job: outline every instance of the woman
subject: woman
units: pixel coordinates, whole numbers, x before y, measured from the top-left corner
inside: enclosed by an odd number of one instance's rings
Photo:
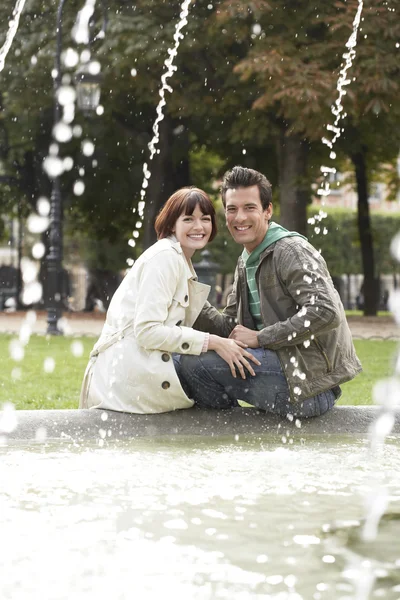
[[[215,210],[208,196],[202,190],[193,187],[180,189],[170,197],[158,215],[155,225],[158,241],[143,253],[126,276],[112,298],[103,331],[90,356],[81,391],[80,408],[97,408],[136,413],[156,413],[192,407],[194,402],[188,398],[181,386],[174,364],[172,353],[197,355],[208,350],[214,350],[229,364],[234,378],[238,369],[241,376],[245,378],[244,367],[254,376],[254,372],[247,359],[259,364],[241,342],[194,330],[192,326],[206,301],[210,287],[196,281],[191,259],[194,252],[203,248],[216,236]]]

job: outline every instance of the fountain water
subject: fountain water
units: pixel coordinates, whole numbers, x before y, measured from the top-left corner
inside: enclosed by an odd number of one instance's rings
[[[353,21],[353,30],[346,44],[348,51],[343,54],[344,65],[340,71],[336,87],[338,92],[338,96],[335,102],[331,107],[332,114],[335,118],[333,123],[326,126],[327,131],[334,133],[332,139],[323,136],[322,143],[331,148],[330,157],[333,161],[336,157],[334,150],[334,146],[341,134],[343,130],[339,125],[341,119],[347,117],[343,110],[343,105],[342,100],[346,93],[345,87],[351,83],[351,79],[348,78],[348,72],[351,67],[356,56],[357,35],[360,24],[363,7],[363,0],[358,0],[358,8]],[[336,173],[336,167],[321,166],[320,170],[323,176],[323,181],[316,193],[324,198],[330,195],[331,191],[330,187],[329,178],[330,174]],[[323,210],[319,210],[319,214],[309,219],[308,223],[314,225],[316,221],[321,222],[327,215]],[[314,231],[319,235],[321,227],[317,224]],[[326,235],[327,231],[325,227],[323,233]],[[324,199],[321,204],[324,205]]]
[[[187,17],[188,17],[191,0],[183,0],[180,11],[180,18],[175,27],[174,39],[175,43],[173,47],[168,50],[168,57],[164,62],[165,71],[161,78],[161,87],[159,91],[160,100],[156,108],[157,116],[153,125],[153,137],[148,145],[150,152],[149,161],[152,161],[157,151],[156,147],[159,140],[159,124],[164,118],[163,108],[166,106],[165,92],[173,92],[172,88],[166,81],[171,78],[177,67],[173,64],[177,54],[180,43],[183,38],[182,30],[188,23]],[[146,162],[143,165],[143,180],[140,193],[141,199],[138,204],[138,215],[140,220],[137,222],[131,238],[128,243],[132,247],[136,246],[136,241],[139,236],[144,217],[146,191],[151,173]],[[129,266],[133,266],[133,260],[128,258],[127,262]]]
[[[0,50],[0,73],[4,68],[5,60],[9,51],[11,47],[15,36],[17,32],[21,13],[22,13],[26,0],[17,0],[17,1],[12,14],[12,18],[9,23],[9,29],[7,33],[5,42]]]

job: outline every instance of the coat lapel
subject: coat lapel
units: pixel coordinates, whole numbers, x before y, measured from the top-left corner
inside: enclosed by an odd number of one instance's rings
[[[187,321],[186,325],[191,327],[196,320],[202,309],[207,299],[211,289],[211,286],[199,282],[192,279],[188,279],[189,302],[189,306],[187,310]]]

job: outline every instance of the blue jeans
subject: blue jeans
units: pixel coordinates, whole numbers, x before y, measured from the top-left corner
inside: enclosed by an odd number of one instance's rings
[[[341,393],[338,386],[332,389],[321,393],[316,396],[297,403],[290,402],[289,388],[278,357],[276,352],[263,348],[247,349],[261,362],[260,366],[251,363],[256,375],[252,376],[244,369],[247,376],[245,380],[238,376],[234,378],[227,363],[215,351],[209,351],[198,356],[190,355],[174,355],[174,364],[182,386],[187,396],[194,400],[197,406],[204,408],[228,409],[239,405],[236,400],[242,400],[262,410],[284,416],[288,414],[303,418],[319,416],[330,410]]]

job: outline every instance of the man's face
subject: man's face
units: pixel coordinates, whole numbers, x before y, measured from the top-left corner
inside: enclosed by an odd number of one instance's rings
[[[254,185],[249,187],[241,187],[234,189],[229,189],[226,193],[226,204],[225,208],[226,222],[229,231],[236,242],[243,245],[250,254],[263,240],[268,229],[269,221],[272,215],[272,204],[264,211],[262,207],[258,186]]]

